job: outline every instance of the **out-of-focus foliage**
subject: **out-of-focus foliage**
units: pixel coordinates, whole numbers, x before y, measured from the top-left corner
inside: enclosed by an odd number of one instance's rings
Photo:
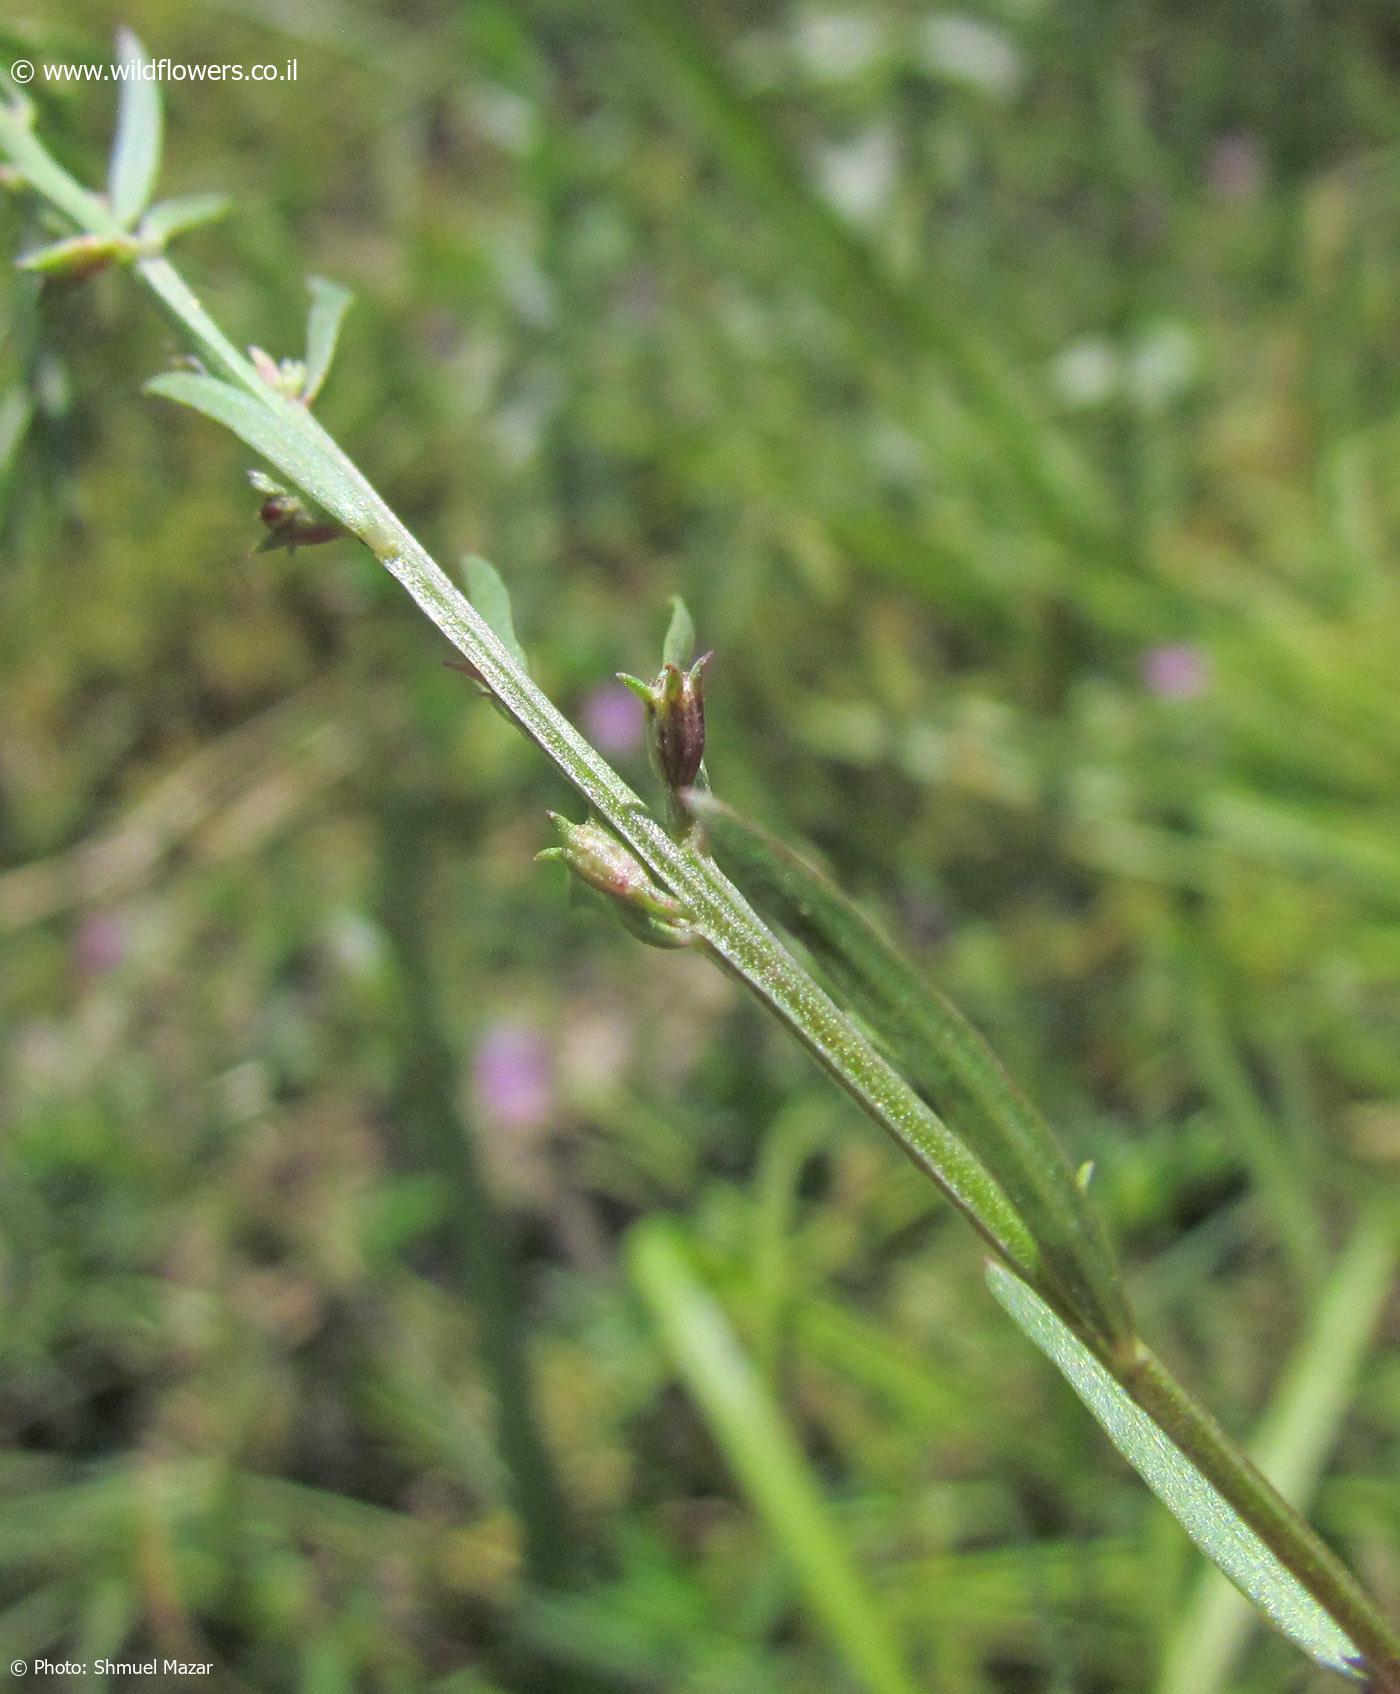
[[[612,674],[653,669],[673,592],[681,591],[709,649],[707,766],[720,796],[809,842],[984,1030],[1093,1176],[1151,1331],[1234,1429],[1263,1412],[1357,1206],[1400,1162],[1400,577],[1400,27],[1380,0],[787,4],[220,5],[62,3],[3,24],[5,58],[106,60],[119,21],[174,63],[297,63],[296,83],[167,83],[165,195],[228,191],[233,215],[181,238],[180,262],[239,339],[299,358],[309,271],[355,288],[321,413],[439,557],[486,556],[508,580],[533,672],[640,785],[639,711]],[[737,1694],[861,1685],[702,1415],[618,1251],[637,1218],[668,1211],[791,1435],[900,1662],[945,1694],[1137,1690],[1151,1685],[1197,1572],[1185,1546],[985,1295],[967,1231],[703,961],[636,949],[531,862],[567,797],[534,752],[479,700],[399,592],[350,544],[264,553],[237,443],[137,392],[175,346],[120,274],[64,288],[13,275],[0,350],[2,1019],[0,1178],[0,1655],[216,1657],[232,1687],[529,1690],[574,1686]],[[1392,1611],[1400,1607],[1400,1378],[1392,1348],[1362,1371],[1314,1511]],[[524,1376],[501,1330],[522,1322],[530,1360],[524,1391],[559,1469],[558,1588],[546,1590],[496,1396]],[[111,88],[31,83],[47,134],[87,181],[103,180]],[[1314,1686],[1285,1644],[1257,1638],[1229,1687]],[[15,201],[6,250],[43,240]]]

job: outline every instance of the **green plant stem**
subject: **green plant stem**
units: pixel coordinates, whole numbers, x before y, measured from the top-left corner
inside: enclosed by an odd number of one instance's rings
[[[471,661],[496,699],[683,906],[707,953],[767,1004],[841,1087],[930,1175],[996,1251],[1039,1289],[1044,1285],[1036,1242],[998,1184],[766,929],[734,886],[695,847],[674,841],[635,794],[519,670],[468,601],[366,484],[366,491],[376,503],[376,523],[398,546],[375,551],[424,612]]]

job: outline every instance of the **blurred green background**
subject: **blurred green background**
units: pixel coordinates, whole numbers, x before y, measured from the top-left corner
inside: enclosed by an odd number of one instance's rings
[[[62,0],[4,25],[5,58],[105,60],[118,22],[175,62],[298,62],[296,84],[167,85],[165,193],[228,190],[234,212],[175,255],[234,340],[299,353],[309,270],[357,290],[320,415],[439,558],[484,553],[508,579],[537,678],[639,785],[649,784],[635,715],[609,677],[655,664],[670,593],[689,599],[711,666],[709,767],[719,793],[815,851],[981,1026],[1093,1175],[1149,1333],[1235,1432],[1267,1415],[1290,1353],[1364,1353],[1395,1240],[1383,1230],[1374,1298],[1320,1306],[1330,1264],[1400,1161],[1400,296],[1400,16],[1389,0],[1038,0],[377,4]],[[544,761],[446,669],[447,647],[357,547],[262,554],[244,448],[138,390],[177,345],[127,277],[38,290],[10,275],[1,356],[0,745],[0,1656],[214,1658],[223,1688],[833,1694],[879,1685],[829,1634],[630,1279],[620,1243],[638,1219],[669,1213],[695,1275],[768,1389],[866,1589],[864,1617],[918,1687],[953,1694],[1127,1694],[1190,1662],[1198,1559],[984,1292],[975,1242],[922,1178],[703,960],[642,951],[534,864],[550,806],[581,815]],[[1315,1515],[1393,1613],[1400,1605],[1400,1353],[1393,1309],[1366,1361],[1313,1416]],[[31,84],[47,139],[85,180],[101,181],[113,91]],[[1259,1633],[1187,1689],[1321,1690],[1293,1649]],[[38,234],[12,199],[6,250]]]

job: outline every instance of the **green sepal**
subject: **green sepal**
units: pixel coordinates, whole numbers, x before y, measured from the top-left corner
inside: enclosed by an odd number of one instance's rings
[[[578,825],[557,813],[548,814],[561,838],[561,845],[541,850],[536,859],[548,862],[562,862],[587,885],[615,901],[674,925],[685,923],[685,914],[679,902],[654,883],[646,869],[624,844],[601,824],[590,821]]]
[[[537,852],[536,862],[563,863],[575,879],[570,886],[595,893],[633,936],[649,945],[670,949],[691,945],[696,937],[678,902],[653,884],[643,866],[617,838],[599,824],[591,822],[577,825],[555,813],[550,814],[562,843]]]
[[[636,939],[648,945],[665,950],[677,950],[692,946],[698,938],[696,930],[687,922],[670,920],[619,902],[610,902],[611,909],[626,930]]]
[[[679,595],[671,596],[672,613],[663,645],[663,665],[669,664],[683,670],[688,665],[695,646],[695,629],[693,620],[684,601]]]

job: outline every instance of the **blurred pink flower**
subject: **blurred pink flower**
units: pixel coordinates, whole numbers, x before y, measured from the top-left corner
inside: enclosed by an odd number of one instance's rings
[[[1142,682],[1147,691],[1163,699],[1183,700],[1196,698],[1204,692],[1210,682],[1210,669],[1208,659],[1201,649],[1189,642],[1163,644],[1149,649],[1143,654],[1140,664]]]
[[[111,913],[97,912],[86,917],[78,928],[72,944],[72,961],[80,971],[90,975],[103,975],[117,967],[123,960],[127,947],[126,929],[121,920]]]
[[[551,1046],[541,1031],[533,1025],[505,1020],[489,1025],[476,1048],[473,1070],[473,1087],[479,1110],[499,1128],[516,1130],[540,1129],[553,1115],[555,1099]]]
[[[619,682],[611,682],[598,685],[582,701],[580,711],[581,724],[585,734],[602,752],[614,756],[622,756],[636,752],[642,746],[644,737],[644,711],[641,701]]]
[[[1211,190],[1218,199],[1235,202],[1251,198],[1259,191],[1263,176],[1263,164],[1257,140],[1245,133],[1235,132],[1220,137],[1214,146],[1207,165],[1207,177]]]

